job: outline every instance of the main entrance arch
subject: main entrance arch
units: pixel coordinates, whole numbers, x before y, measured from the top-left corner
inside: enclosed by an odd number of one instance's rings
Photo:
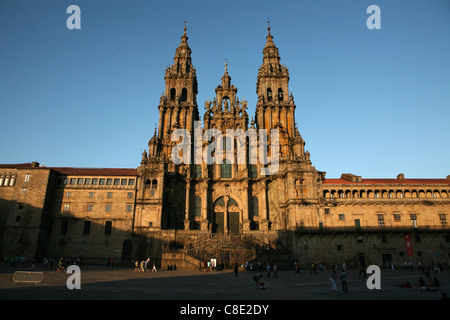
[[[221,196],[214,201],[213,209],[212,224],[212,232],[215,233],[236,234],[240,232],[240,224],[241,210],[237,202],[232,197],[226,196]]]

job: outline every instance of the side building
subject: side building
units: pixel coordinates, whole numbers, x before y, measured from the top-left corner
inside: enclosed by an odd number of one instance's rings
[[[131,261],[133,246],[132,240],[137,176],[137,169],[52,168],[43,167],[34,162],[14,165],[0,165],[0,226],[2,257],[18,256],[20,255],[40,260],[45,256],[54,257],[80,257],[91,263],[106,263],[106,259],[113,257]]]

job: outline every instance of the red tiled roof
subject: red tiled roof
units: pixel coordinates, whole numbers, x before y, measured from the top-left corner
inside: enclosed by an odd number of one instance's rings
[[[323,182],[324,185],[337,185],[335,184],[342,185],[346,184],[353,185],[388,185],[386,184],[393,185],[425,185],[429,184],[438,185],[450,185],[450,179],[381,179],[383,178],[377,179],[364,179],[363,177],[362,182],[353,182],[342,179],[325,179]]]
[[[49,168],[57,172],[62,175],[78,175],[105,176],[137,176],[137,169],[123,168],[84,168],[62,167],[53,167]]]
[[[31,168],[33,167],[32,163],[22,163],[20,164],[0,164],[0,168],[11,168],[15,169],[15,168],[19,169],[24,168]]]
[[[41,167],[37,165],[32,163],[23,163],[21,164],[0,164],[0,168],[17,169],[49,169],[57,172],[62,175],[80,175],[103,176],[137,176],[137,169],[123,168],[87,168],[65,167]]]

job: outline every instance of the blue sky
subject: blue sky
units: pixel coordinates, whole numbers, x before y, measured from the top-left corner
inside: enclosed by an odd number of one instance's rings
[[[400,172],[411,178],[444,178],[450,174],[450,0],[414,1],[349,0],[295,1],[209,1],[41,0],[37,1],[0,0],[0,154],[0,163],[19,163],[37,161],[47,166],[102,167],[136,168],[157,124],[159,98],[164,89],[164,69],[171,64],[187,18],[187,32],[199,83],[198,106],[203,117],[205,100],[213,98],[224,69],[224,59],[228,58],[228,70],[240,98],[248,100],[249,114],[253,116],[256,103],[256,79],[267,34],[267,19],[271,20],[271,31],[282,61],[290,71],[290,88],[296,104],[296,121],[316,169],[327,172],[327,178],[338,178],[343,173],[353,173],[368,178],[394,178]],[[81,30],[68,30],[66,8],[73,3],[81,8]],[[381,8],[381,30],[368,30],[366,8],[373,3]]]

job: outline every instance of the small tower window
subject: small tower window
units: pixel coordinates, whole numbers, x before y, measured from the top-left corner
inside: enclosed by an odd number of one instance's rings
[[[267,97],[268,101],[272,101],[272,92],[271,88],[268,88],[267,91]]]
[[[278,99],[279,101],[283,101],[283,92],[281,88],[279,88],[278,91]]]
[[[187,89],[185,88],[182,89],[181,97],[181,101],[183,102],[187,101]]]
[[[170,99],[171,101],[175,101],[176,95],[176,90],[175,88],[171,88],[170,93]]]

